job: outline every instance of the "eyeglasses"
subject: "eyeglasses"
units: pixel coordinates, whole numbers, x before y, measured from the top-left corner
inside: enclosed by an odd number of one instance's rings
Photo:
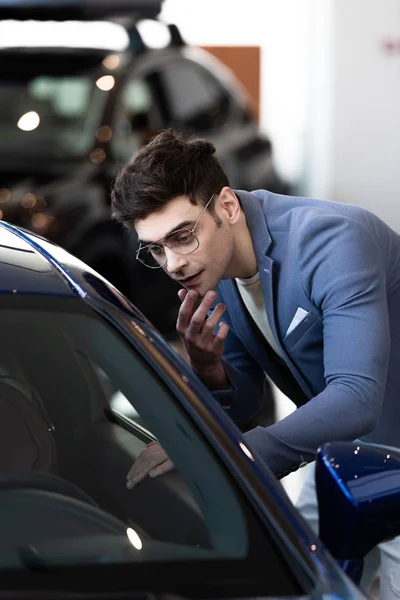
[[[164,247],[165,245],[176,254],[184,255],[194,253],[198,248],[200,243],[194,232],[199,223],[201,218],[216,195],[214,193],[201,212],[195,224],[192,229],[179,229],[169,234],[164,238],[154,243],[139,247],[136,253],[136,259],[143,263],[145,266],[153,269],[162,268],[167,264],[167,259]]]

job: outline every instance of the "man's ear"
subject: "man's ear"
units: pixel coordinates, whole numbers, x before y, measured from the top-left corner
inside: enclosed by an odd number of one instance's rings
[[[221,191],[218,197],[218,205],[220,209],[224,215],[231,225],[235,224],[239,220],[241,209],[239,201],[236,195],[230,187],[225,186]]]

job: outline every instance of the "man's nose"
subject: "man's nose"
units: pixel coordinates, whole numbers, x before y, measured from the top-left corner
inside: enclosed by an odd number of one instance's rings
[[[173,274],[179,272],[182,268],[188,264],[188,260],[187,255],[177,254],[167,247],[165,247],[165,251],[167,262],[165,268],[168,273]]]

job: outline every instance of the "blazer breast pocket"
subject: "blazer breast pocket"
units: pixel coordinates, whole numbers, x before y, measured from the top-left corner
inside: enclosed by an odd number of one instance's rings
[[[318,312],[311,310],[305,316],[296,326],[296,327],[289,332],[283,339],[282,342],[285,348],[289,350],[295,346],[303,336],[309,332],[319,321],[322,321],[320,314]]]

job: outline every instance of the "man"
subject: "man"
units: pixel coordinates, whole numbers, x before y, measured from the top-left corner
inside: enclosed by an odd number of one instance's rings
[[[314,460],[317,448],[327,441],[360,439],[397,446],[400,417],[400,237],[367,210],[347,204],[276,195],[262,189],[252,192],[232,190],[209,141],[185,138],[171,131],[162,132],[119,172],[113,191],[113,216],[137,232],[140,242],[137,258],[150,268],[161,268],[183,286],[179,293],[182,303],[176,327],[183,340],[193,369],[236,423],[250,421],[259,410],[266,373],[299,408],[283,420],[268,427],[258,426],[244,434],[248,443],[279,478]],[[148,475],[156,477],[173,466],[158,443],[148,446],[127,475],[130,488]],[[311,520],[316,520],[315,499],[308,485],[303,508]]]

